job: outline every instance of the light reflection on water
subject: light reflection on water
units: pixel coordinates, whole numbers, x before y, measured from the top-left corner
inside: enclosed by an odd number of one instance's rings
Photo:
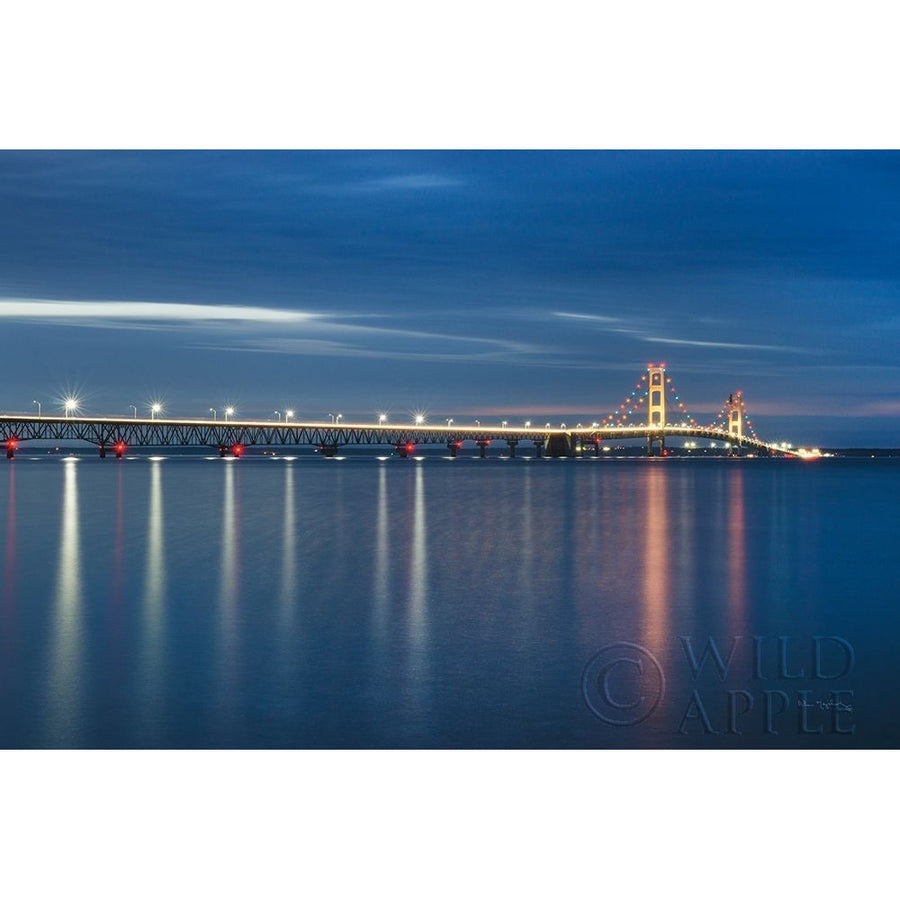
[[[713,461],[708,463],[534,461],[290,460],[277,467],[257,460],[167,459],[162,460],[15,462],[0,482],[3,530],[0,740],[6,746],[720,746],[672,737],[677,708],[638,729],[611,729],[591,716],[580,693],[585,662],[599,648],[621,640],[641,643],[667,667],[670,703],[690,692],[678,636],[690,635],[700,649],[711,634],[726,652],[733,636],[842,634],[886,684],[871,685],[870,694],[900,687],[892,666],[874,656],[899,614],[881,601],[894,589],[899,569],[889,530],[867,523],[890,520],[900,468]],[[886,713],[868,709],[880,724],[858,738],[861,746],[889,746],[896,735]],[[862,673],[854,687],[865,698],[865,677]],[[736,684],[749,695],[759,685]]]
[[[82,627],[83,583],[79,511],[78,468],[77,460],[65,460],[55,591],[53,595],[53,618],[47,658],[48,674],[45,721],[45,743],[50,746],[76,743],[80,737],[81,707],[84,687],[81,670],[83,662],[84,645]]]

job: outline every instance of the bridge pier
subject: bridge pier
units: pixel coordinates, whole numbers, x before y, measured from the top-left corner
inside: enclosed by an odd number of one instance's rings
[[[18,444],[18,439],[14,437],[7,439],[6,443],[7,459],[11,460],[14,459],[15,454]]]
[[[536,439],[533,442],[535,450],[535,458],[538,459],[542,458],[543,447],[545,441]]]
[[[480,458],[482,459],[486,458],[486,449],[490,444],[490,440],[486,439],[480,439],[475,442],[480,450]]]
[[[518,439],[511,439],[513,438],[507,440],[509,451],[509,458],[515,458],[516,454],[516,447],[518,443]]]
[[[547,443],[547,450],[548,454],[551,458],[570,457],[574,455],[571,441],[569,435],[565,434],[551,434]]]
[[[447,447],[451,458],[457,458],[457,454],[462,442],[460,441],[447,442]]]
[[[99,446],[99,458],[104,459],[106,458],[106,445],[102,443]]]
[[[650,457],[654,456],[653,449],[653,444],[659,442],[659,456],[664,457],[666,454],[665,441],[665,433],[659,433],[655,435],[648,435],[647,440],[647,456]]]
[[[326,458],[333,458],[336,454],[339,448],[339,445],[335,443],[324,444],[324,443],[319,445],[318,451]]]
[[[218,446],[219,455],[222,459],[223,458],[225,457],[227,452],[227,448],[223,445]]]

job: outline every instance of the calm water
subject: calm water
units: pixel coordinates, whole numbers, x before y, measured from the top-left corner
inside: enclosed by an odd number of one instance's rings
[[[259,458],[71,459],[22,455],[0,469],[0,746],[25,747],[893,747],[900,745],[897,719],[900,460],[508,460]]]

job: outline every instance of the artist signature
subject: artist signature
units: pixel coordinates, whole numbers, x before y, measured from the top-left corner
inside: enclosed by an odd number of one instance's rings
[[[812,702],[808,702],[804,697],[797,700],[798,707],[808,709],[817,709],[822,710],[833,709],[839,712],[845,712],[852,713],[853,709],[852,705],[841,701],[832,699],[826,700],[819,700]]]

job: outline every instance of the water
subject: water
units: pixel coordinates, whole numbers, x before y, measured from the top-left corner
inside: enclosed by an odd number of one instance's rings
[[[897,747],[899,731],[896,720],[899,556],[896,549],[899,460],[505,460],[268,458],[77,459],[20,455],[0,471],[0,745],[7,747]]]

